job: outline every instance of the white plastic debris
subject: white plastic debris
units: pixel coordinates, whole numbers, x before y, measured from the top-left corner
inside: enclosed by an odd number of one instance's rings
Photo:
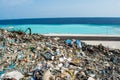
[[[54,60],[54,56],[52,56],[51,59]]]
[[[61,38],[57,37],[53,39],[56,41],[60,39]]]
[[[7,33],[9,31],[6,30],[3,32]]]
[[[39,65],[38,63],[36,69],[41,69],[42,65],[40,62]]]
[[[105,66],[110,66],[110,65],[106,60],[104,63]]]
[[[61,54],[60,53],[60,50],[58,49],[56,49],[57,55]]]
[[[37,46],[37,50],[40,50],[42,48],[38,47]]]
[[[17,80],[18,80],[24,77],[20,72],[16,71],[12,71],[12,72],[5,73],[2,78],[13,78]]]
[[[69,57],[67,60],[68,60],[69,62],[73,59]]]
[[[88,80],[96,80],[94,78],[90,77],[89,76]]]
[[[88,74],[90,75],[88,76],[95,77],[95,74]]]
[[[57,65],[59,66],[57,67],[62,67],[64,65],[61,63]]]
[[[64,62],[64,58],[59,58],[60,63],[61,62]]]

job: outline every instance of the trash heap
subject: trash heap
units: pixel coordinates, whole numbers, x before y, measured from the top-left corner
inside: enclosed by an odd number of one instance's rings
[[[34,34],[30,35],[23,33],[16,33],[18,32],[12,33],[1,29],[0,32],[0,80],[120,80],[120,50],[118,49],[111,49],[103,46],[102,44],[98,45],[90,45],[79,40],[71,39],[63,40],[58,37],[47,37],[42,35]]]

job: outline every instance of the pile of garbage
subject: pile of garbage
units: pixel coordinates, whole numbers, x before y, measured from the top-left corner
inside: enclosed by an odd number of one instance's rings
[[[47,37],[42,35],[34,34],[29,35],[24,33],[12,33],[1,29],[0,32],[0,80],[120,80],[120,50],[118,49],[111,49],[103,46],[102,44],[98,45],[90,45],[79,40],[72,39],[63,40],[58,37]]]

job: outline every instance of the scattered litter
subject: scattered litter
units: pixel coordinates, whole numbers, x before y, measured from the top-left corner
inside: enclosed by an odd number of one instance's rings
[[[119,80],[120,78],[120,50],[118,49],[112,49],[104,47],[102,44],[98,45],[89,45],[85,43],[78,39],[77,40],[73,39],[71,39],[63,40],[58,37],[47,37],[42,35],[34,34],[30,34],[32,35],[21,33],[13,32],[13,33],[8,31],[0,30],[0,80],[6,79],[17,80],[111,80],[114,78],[115,80]]]

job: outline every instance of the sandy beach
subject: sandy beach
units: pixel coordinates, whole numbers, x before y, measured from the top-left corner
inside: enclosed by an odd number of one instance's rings
[[[120,41],[91,41],[87,40],[89,41],[82,41],[84,42],[91,45],[97,45],[101,44],[106,47],[116,49],[114,48],[119,49],[120,49]]]
[[[87,35],[89,34],[43,34],[46,36],[56,37],[55,36],[65,39],[79,39],[88,44],[93,45],[97,45],[102,44],[103,46],[115,49],[115,48],[120,49],[120,35],[97,35],[93,34],[95,35],[91,34]]]

